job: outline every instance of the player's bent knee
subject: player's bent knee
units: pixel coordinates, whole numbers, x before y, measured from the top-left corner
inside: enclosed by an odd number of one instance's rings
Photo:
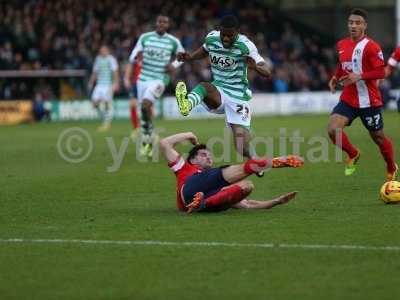
[[[327,130],[328,134],[331,138],[335,138],[338,131],[342,128],[335,123],[330,123],[329,125],[328,123],[328,127]]]
[[[243,192],[246,193],[251,193],[254,188],[254,184],[249,180],[243,180],[240,184],[241,187]]]
[[[130,101],[130,108],[135,109],[137,106],[137,101],[138,100],[134,99]]]

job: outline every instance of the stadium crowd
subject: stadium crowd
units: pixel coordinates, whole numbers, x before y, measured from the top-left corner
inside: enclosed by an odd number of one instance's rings
[[[170,32],[180,38],[185,49],[189,51],[201,46],[206,34],[214,28],[221,16],[232,14],[239,16],[242,25],[241,31],[249,36],[256,44],[261,54],[270,59],[274,67],[274,75],[272,80],[268,82],[250,73],[251,84],[256,91],[271,91],[278,92],[326,89],[328,80],[334,67],[335,55],[332,44],[324,47],[318,36],[298,32],[290,21],[285,21],[280,15],[263,4],[252,1],[227,1],[223,6],[217,0],[206,0],[191,2],[152,0],[121,1],[105,0],[88,1],[70,0],[58,1],[30,0],[22,1],[15,0],[0,2],[0,70],[80,69],[90,70],[100,45],[104,42],[110,45],[122,68],[127,61],[130,52],[140,34],[154,29],[155,14],[162,13],[170,16],[172,23]],[[186,80],[191,87],[201,80],[209,80],[210,74],[206,60],[182,66],[177,76]],[[2,85],[0,98],[13,98],[25,90],[18,85],[25,84],[23,80],[18,81],[2,80]]]

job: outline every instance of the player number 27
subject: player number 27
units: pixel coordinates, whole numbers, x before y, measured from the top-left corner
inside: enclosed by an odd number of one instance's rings
[[[375,126],[373,125],[377,126],[379,125],[380,117],[381,117],[380,114],[378,114],[371,117],[367,117],[366,119],[368,123],[368,126]]]

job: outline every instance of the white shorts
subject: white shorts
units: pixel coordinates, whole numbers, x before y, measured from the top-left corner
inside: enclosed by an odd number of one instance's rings
[[[99,101],[103,101],[110,102],[113,100],[113,89],[111,85],[96,85],[92,93],[91,99],[95,102]]]
[[[221,114],[225,114],[226,124],[235,124],[240,125],[246,127],[250,127],[251,123],[251,108],[248,101],[233,100],[229,95],[225,94],[221,87],[216,87],[220,93],[221,99],[221,105],[216,109],[209,109],[203,101],[202,104],[210,113]]]
[[[139,103],[142,103],[143,99],[146,99],[154,103],[154,102],[160,98],[163,93],[165,89],[165,85],[163,81],[159,80],[152,80],[144,81],[138,80],[137,83],[137,96]]]

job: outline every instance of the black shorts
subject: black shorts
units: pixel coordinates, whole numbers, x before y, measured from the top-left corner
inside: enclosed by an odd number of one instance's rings
[[[129,92],[129,97],[132,98],[137,98],[137,87],[136,83],[134,84],[133,85]]]
[[[185,204],[191,203],[195,194],[199,192],[203,192],[205,199],[219,192],[222,188],[231,185],[222,177],[222,168],[213,168],[199,173],[197,173],[187,178],[184,185],[182,193],[183,195]]]
[[[331,114],[338,114],[346,117],[350,120],[348,125],[349,127],[355,118],[360,117],[361,120],[365,128],[370,131],[377,131],[383,129],[384,126],[382,112],[382,107],[355,108],[340,100],[339,102],[334,108]]]

